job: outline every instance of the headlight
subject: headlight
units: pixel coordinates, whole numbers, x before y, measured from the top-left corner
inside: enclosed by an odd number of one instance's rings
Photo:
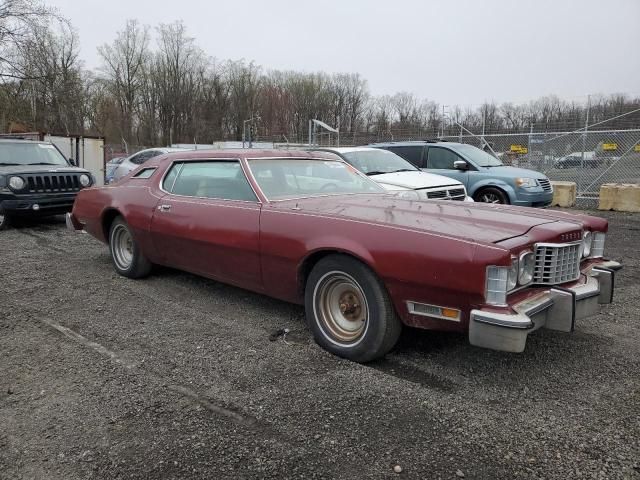
[[[506,301],[507,293],[516,287],[519,274],[519,262],[518,257],[512,257],[511,267],[493,266],[487,267],[487,271],[485,297],[486,303],[497,305],[505,305]]]
[[[507,290],[510,291],[516,287],[519,273],[519,262],[518,257],[513,256],[511,266],[509,269],[508,275]]]
[[[521,285],[526,285],[530,283],[533,279],[534,272],[535,266],[535,256],[533,252],[529,251],[524,251],[526,252],[521,253],[519,259],[518,282]]]
[[[487,272],[485,296],[485,303],[497,305],[506,305],[507,285],[509,271],[509,267],[487,266]]]
[[[90,184],[91,186],[91,179],[88,175],[84,174],[83,174],[79,176],[79,181],[82,187],[88,187]]]
[[[407,190],[403,190],[389,191],[389,192],[400,198],[412,200],[419,200],[422,198],[419,192],[414,190],[406,189]]]
[[[516,177],[515,182],[518,187],[529,188],[538,186],[537,185],[537,181],[533,178],[517,178]]]
[[[11,189],[15,190],[19,190],[23,189],[25,185],[25,181],[20,177],[11,177],[9,181],[9,185]]]
[[[591,251],[591,257],[604,257],[604,251],[606,236],[606,234],[602,232],[594,232],[593,237]]]
[[[592,243],[593,237],[591,232],[589,231],[585,231],[583,235],[582,248],[583,246],[583,257],[585,258],[590,256],[591,254]]]

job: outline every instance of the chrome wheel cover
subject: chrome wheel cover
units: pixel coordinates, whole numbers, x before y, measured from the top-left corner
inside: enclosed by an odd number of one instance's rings
[[[338,346],[355,346],[362,340],[368,328],[369,311],[367,301],[362,288],[354,278],[342,271],[333,271],[327,273],[320,278],[315,287],[313,296],[315,317],[322,332],[327,339]]]
[[[498,195],[491,193],[484,193],[480,195],[480,201],[485,203],[489,203],[500,204],[501,200]]]
[[[113,259],[120,270],[128,270],[131,266],[133,261],[134,249],[133,240],[128,228],[121,224],[114,227],[111,236],[111,246]]]

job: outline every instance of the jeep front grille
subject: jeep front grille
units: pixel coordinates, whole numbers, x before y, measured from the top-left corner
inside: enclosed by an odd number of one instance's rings
[[[74,173],[56,174],[34,174],[22,175],[25,179],[27,183],[26,193],[53,193],[76,192],[80,190],[81,186],[79,180],[79,174]]]
[[[465,199],[466,193],[464,188],[450,188],[452,189],[447,189],[432,191],[427,192],[427,198],[432,199],[448,199],[461,201]]]
[[[533,282],[539,284],[555,285],[578,279],[580,275],[581,243],[563,244],[556,244],[542,243],[536,245],[535,253],[536,259]]]

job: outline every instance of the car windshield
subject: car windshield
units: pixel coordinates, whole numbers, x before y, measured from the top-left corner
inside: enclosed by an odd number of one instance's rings
[[[268,199],[273,200],[280,200],[292,198],[340,194],[383,193],[385,190],[349,165],[341,161],[325,160],[290,159],[271,159],[267,160],[258,159],[249,161],[249,167],[258,184]]]
[[[6,143],[0,143],[0,166],[5,165],[47,165],[70,166],[64,157],[53,144],[41,143],[31,143],[10,142]]]
[[[490,167],[503,166],[503,164],[500,160],[488,153],[478,148],[471,145],[462,144],[464,145],[457,145],[455,149],[458,152],[469,158],[472,162],[481,167]]]
[[[370,150],[359,150],[342,153],[346,161],[362,172],[368,175],[373,175],[403,171],[414,171],[418,169],[401,157],[387,150],[376,149]]]

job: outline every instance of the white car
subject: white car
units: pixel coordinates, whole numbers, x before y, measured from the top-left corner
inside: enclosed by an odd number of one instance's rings
[[[447,199],[474,202],[467,194],[465,187],[460,181],[447,177],[422,171],[401,157],[389,151],[370,147],[328,147],[312,149],[319,151],[334,153],[351,165],[374,180],[387,190],[392,191],[413,191],[418,198],[427,199]]]
[[[183,148],[173,148],[164,147],[160,148],[153,148],[142,150],[124,159],[116,168],[109,183],[117,181],[140,166],[146,161],[152,158],[166,153],[190,150]]]

